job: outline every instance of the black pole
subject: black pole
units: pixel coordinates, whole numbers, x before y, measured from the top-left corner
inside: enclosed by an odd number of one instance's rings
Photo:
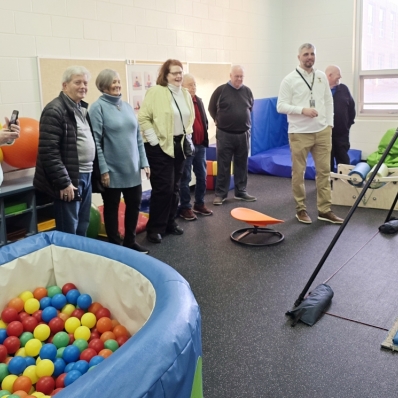
[[[334,246],[337,241],[345,228],[350,219],[366,192],[391,149],[398,137],[398,128],[397,128],[387,148],[383,153],[372,174],[366,183],[362,191],[355,202],[333,239],[320,261],[310,278],[303,290],[293,305],[296,307],[302,302],[305,296],[326,260]]]
[[[390,218],[393,211],[395,207],[398,200],[398,191],[391,207],[387,216],[385,220],[385,223],[391,220],[390,219]]]

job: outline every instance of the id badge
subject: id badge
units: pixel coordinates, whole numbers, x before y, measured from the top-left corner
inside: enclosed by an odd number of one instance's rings
[[[310,108],[315,108],[315,100],[314,99],[310,99],[309,104],[310,102]]]

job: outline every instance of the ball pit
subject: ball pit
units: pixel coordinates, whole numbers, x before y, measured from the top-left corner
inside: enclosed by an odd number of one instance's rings
[[[127,396],[132,398],[145,396],[149,398],[168,396],[175,398],[202,398],[200,314],[199,309],[187,282],[170,267],[148,256],[106,243],[55,232],[36,235],[4,247],[0,251],[0,281],[3,293],[0,297],[0,309],[5,307],[12,297],[16,297],[25,289],[19,297],[24,303],[31,298],[40,301],[40,308],[28,316],[36,319],[42,333],[27,337],[23,348],[28,356],[27,349],[41,349],[43,344],[53,344],[57,351],[53,372],[57,371],[57,376],[43,376],[36,380],[36,389],[46,395],[57,388],[57,397],[93,397]],[[79,322],[72,325],[73,333],[65,332],[52,333],[51,329],[42,319],[41,301],[45,296],[36,290],[38,286],[58,286],[59,292],[53,292],[52,297],[59,293],[65,296],[75,289],[94,298],[92,303],[83,305],[94,310],[93,314],[99,320],[99,313],[112,321],[102,321],[101,333],[93,327],[92,336],[86,340],[87,349],[78,341],[88,337],[84,333],[75,337],[74,332],[81,327],[90,329],[90,320],[75,316]],[[40,374],[48,373],[48,363],[43,359],[26,367],[22,376],[37,375],[37,368],[43,368]],[[79,296],[75,294],[73,308],[58,310],[66,328],[66,322],[76,307]],[[3,379],[8,387],[14,383],[13,375],[8,375]],[[114,336],[102,342],[101,335],[106,332],[112,332]],[[75,282],[64,291],[59,287],[71,281]],[[21,347],[21,343],[12,342],[17,352]],[[26,316],[21,314],[16,320],[23,322]],[[51,333],[46,340],[42,340],[49,329]],[[90,370],[85,370],[84,361],[88,364]],[[126,331],[134,337],[126,336]],[[4,326],[0,320],[0,329]]]

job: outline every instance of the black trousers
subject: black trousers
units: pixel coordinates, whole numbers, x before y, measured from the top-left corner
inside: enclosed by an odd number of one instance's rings
[[[109,243],[121,244],[121,240],[118,229],[118,212],[121,194],[123,193],[124,200],[126,207],[124,224],[125,228],[125,233],[123,242],[123,246],[130,247],[135,243],[136,231],[142,195],[142,185],[128,188],[106,188],[105,192],[101,193],[104,204],[104,222]]]
[[[182,136],[175,137],[174,152],[175,158],[171,157],[163,152],[159,145],[153,146],[145,142],[145,147],[146,153],[151,170],[150,181],[152,188],[150,202],[149,218],[146,229],[148,233],[155,233],[164,234],[167,228],[175,226],[175,220],[179,199],[179,187],[185,161],[181,146],[181,140]]]
[[[338,164],[350,164],[350,159],[348,153],[350,146],[349,137],[339,137],[337,138],[332,136],[331,162],[331,171],[333,171],[336,164],[337,169]]]

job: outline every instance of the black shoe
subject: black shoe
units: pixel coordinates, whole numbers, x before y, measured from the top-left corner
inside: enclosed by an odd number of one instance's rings
[[[149,254],[149,250],[146,248],[142,246],[136,242],[134,243],[129,247],[132,249],[141,253],[145,254]]]
[[[174,226],[168,227],[166,229],[166,233],[172,234],[175,235],[182,235],[184,231],[183,230],[180,226],[176,225],[172,225]]]
[[[146,237],[149,242],[154,243],[161,243],[162,239],[161,235],[158,233],[147,233],[147,235]]]

